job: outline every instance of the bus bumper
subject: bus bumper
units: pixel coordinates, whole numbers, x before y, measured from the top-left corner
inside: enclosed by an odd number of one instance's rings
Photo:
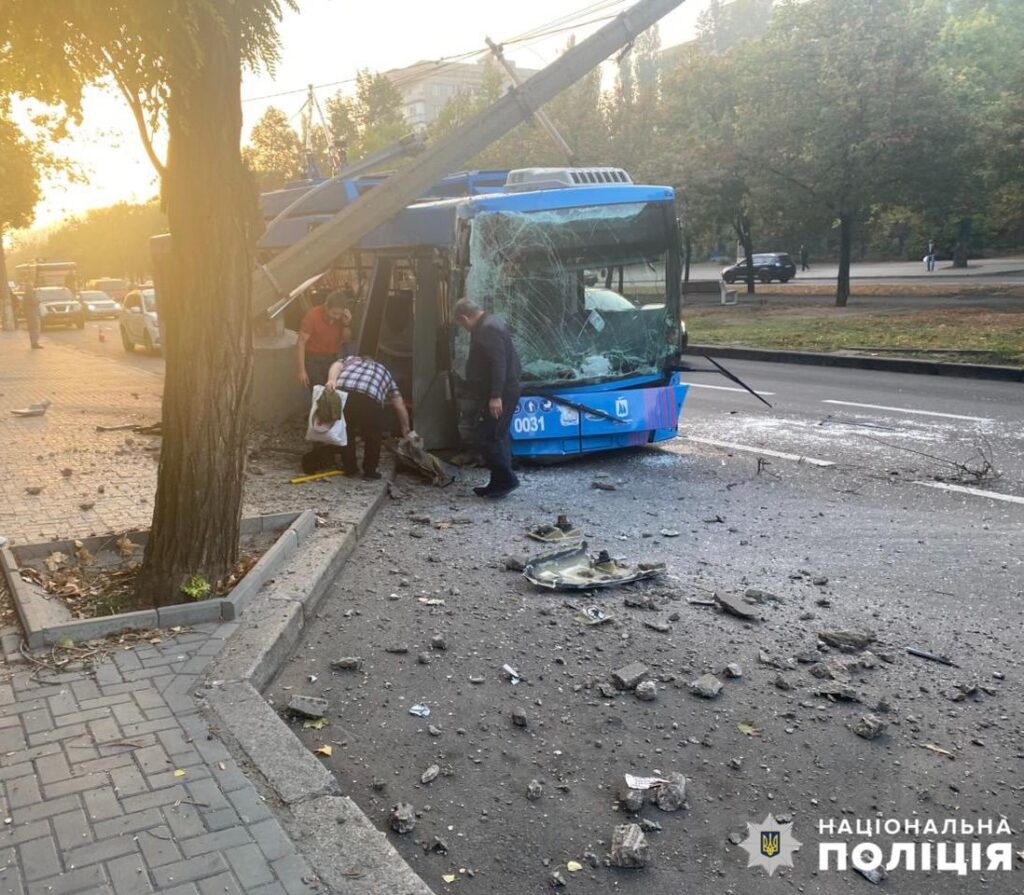
[[[670,381],[639,387],[618,387],[559,392],[550,396],[524,395],[519,401],[511,423],[512,453],[516,458],[558,458],[644,445],[667,440],[676,437],[679,418],[689,385],[679,383],[679,377],[676,373]],[[599,411],[595,414],[559,403],[558,399]]]

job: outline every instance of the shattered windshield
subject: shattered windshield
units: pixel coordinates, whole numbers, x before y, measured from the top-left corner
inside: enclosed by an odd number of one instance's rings
[[[550,384],[598,380],[659,372],[671,347],[666,335],[679,312],[666,297],[666,266],[669,235],[664,207],[655,202],[526,212],[486,212],[473,218],[469,246],[470,267],[464,292],[474,303],[506,319],[523,363],[523,382]],[[456,345],[457,367],[463,370],[469,341],[460,338]]]

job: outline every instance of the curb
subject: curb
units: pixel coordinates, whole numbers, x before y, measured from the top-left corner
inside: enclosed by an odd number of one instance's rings
[[[690,344],[684,351],[684,355],[710,355],[717,358],[862,369],[891,372],[1016,382],[1024,382],[1024,368],[1005,366],[954,363],[939,361],[819,353],[798,351]]]
[[[293,555],[289,564],[250,601],[238,620],[239,625],[206,675],[205,705],[212,722],[225,741],[244,754],[284,807],[280,820],[321,880],[332,890],[347,895],[375,895],[384,891],[396,895],[430,895],[434,894],[353,801],[342,794],[337,778],[304,746],[260,693],[292,653],[306,626],[313,620],[330,586],[361,539],[386,498],[385,485],[361,512],[349,514],[344,521],[349,528],[342,536],[335,530],[316,530]]]
[[[76,541],[66,540],[0,547],[0,571],[7,580],[7,587],[24,630],[25,642],[30,650],[56,644],[66,638],[76,642],[99,638],[128,629],[142,629],[234,620],[253,597],[291,557],[315,530],[316,516],[309,509],[298,512],[283,512],[246,518],[241,521],[241,533],[275,532],[279,536],[230,593],[223,597],[188,603],[176,603],[157,608],[77,620],[67,620],[67,614],[20,580],[19,568],[25,561],[47,555],[55,549],[73,555]],[[96,550],[114,538],[112,534],[79,539],[89,550]],[[148,530],[129,532],[135,535],[133,542],[141,546],[148,536]]]

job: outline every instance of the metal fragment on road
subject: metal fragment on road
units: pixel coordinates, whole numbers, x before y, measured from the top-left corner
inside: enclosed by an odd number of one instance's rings
[[[958,668],[957,664],[947,657],[942,655],[933,653],[913,647],[907,647],[906,650],[908,654],[938,663],[951,667]]]
[[[531,559],[523,574],[534,585],[549,589],[572,590],[587,590],[625,584],[656,576],[665,571],[664,563],[641,563],[632,568],[603,549],[596,557],[589,556],[587,542]]]
[[[644,791],[656,786],[669,782],[666,778],[653,776],[643,777],[627,773],[623,776],[627,786],[631,789]]]
[[[424,718],[429,716],[431,712],[430,708],[424,704],[415,704],[409,708],[409,714],[419,717]]]
[[[518,685],[522,679],[522,676],[507,663],[502,666],[503,673],[504,672],[513,686]]]

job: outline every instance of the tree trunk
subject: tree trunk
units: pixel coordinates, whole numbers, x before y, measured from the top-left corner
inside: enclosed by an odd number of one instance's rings
[[[690,272],[692,249],[693,241],[691,236],[687,235],[684,239],[684,260],[683,283],[689,283],[690,277]]]
[[[734,221],[734,227],[737,237],[743,248],[747,267],[746,282],[748,294],[754,294],[756,290],[752,248],[753,246],[750,221],[746,214],[740,214]]]
[[[3,228],[0,228],[0,327],[4,331],[14,331],[16,326],[12,297],[8,285],[9,278],[7,272]]]
[[[839,216],[840,225],[839,264],[837,282],[836,307],[846,307],[850,292],[850,271],[853,223],[851,214],[843,212]]]
[[[170,256],[158,288],[159,315],[165,330],[166,371],[162,414],[163,438],[152,527],[136,589],[138,603],[156,606],[182,601],[181,586],[198,575],[212,586],[227,575],[237,560],[252,368],[251,283],[256,196],[240,156],[241,105],[240,100],[241,61],[238,4],[232,0],[212,0],[197,7],[199,64],[171,71],[168,110],[168,156],[162,191],[171,232]]]

